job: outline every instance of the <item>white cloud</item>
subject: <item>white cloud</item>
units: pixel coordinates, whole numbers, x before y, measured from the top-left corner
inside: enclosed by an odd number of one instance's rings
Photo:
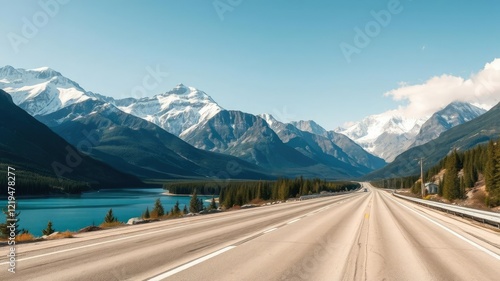
[[[460,77],[449,75],[436,76],[430,79],[423,84],[411,85],[404,83],[400,83],[400,87],[383,94],[387,97],[391,97],[396,101],[400,101],[405,105],[399,107],[398,111],[404,116],[411,117],[415,117],[428,116],[441,109],[453,101],[459,101],[468,102],[484,108],[488,109],[497,104],[500,99],[500,59],[495,59],[491,63],[487,63],[482,70],[466,79]]]

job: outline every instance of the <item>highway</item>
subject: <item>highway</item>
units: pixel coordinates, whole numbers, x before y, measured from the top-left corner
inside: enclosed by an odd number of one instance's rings
[[[16,274],[8,273],[7,257],[8,247],[0,247],[0,280],[215,280],[435,280],[500,280],[500,232],[460,218],[423,207],[395,197],[387,192],[373,188],[368,183],[362,183],[370,191],[255,208],[125,227],[117,229],[79,234],[75,238],[18,245]]]

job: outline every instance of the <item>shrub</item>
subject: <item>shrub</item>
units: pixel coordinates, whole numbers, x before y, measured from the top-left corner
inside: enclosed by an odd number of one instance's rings
[[[28,233],[24,233],[22,234],[18,234],[20,235],[16,236],[16,241],[19,242],[23,242],[34,241],[35,239],[35,238],[32,234]]]
[[[102,228],[112,228],[121,226],[125,225],[123,223],[118,221],[113,221],[115,222],[104,222],[99,226]]]

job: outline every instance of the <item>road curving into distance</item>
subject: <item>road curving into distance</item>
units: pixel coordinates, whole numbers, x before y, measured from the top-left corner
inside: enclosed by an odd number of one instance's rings
[[[419,206],[363,183],[369,191],[243,210],[181,219],[84,234],[78,234],[76,238],[18,245],[16,274],[9,273],[6,255],[2,255],[0,262],[0,280],[213,280],[424,280],[497,280],[500,275],[500,232],[479,226],[462,219]],[[1,247],[0,251],[8,252],[7,247]]]

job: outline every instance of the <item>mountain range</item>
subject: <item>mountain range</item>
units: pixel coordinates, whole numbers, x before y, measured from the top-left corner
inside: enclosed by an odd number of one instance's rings
[[[10,94],[14,103],[46,125],[72,145],[77,147],[91,132],[96,141],[88,151],[88,155],[111,166],[115,169],[142,178],[197,178],[218,177],[222,174],[230,178],[264,179],[282,176],[300,176],[339,179],[358,178],[382,168],[403,152],[436,139],[452,128],[471,121],[483,114],[484,110],[467,103],[455,102],[433,115],[415,119],[407,118],[390,111],[382,114],[369,116],[347,128],[328,131],[312,120],[282,123],[269,114],[254,115],[236,110],[226,110],[219,105],[206,93],[198,89],[180,84],[170,91],[151,97],[117,99],[88,91],[56,71],[46,67],[32,70],[18,69],[8,66],[0,68],[0,87]]]
[[[435,139],[424,144],[412,148],[397,156],[396,159],[385,167],[374,172],[366,176],[367,179],[379,179],[413,175],[418,174],[420,170],[420,165],[418,165],[418,159],[424,158],[424,169],[427,169],[435,165],[448,154],[454,150],[464,151],[477,145],[486,143],[491,139],[498,139],[500,136],[500,103],[488,111],[480,116],[468,122],[460,124],[443,132]],[[440,119],[438,113],[436,120]],[[457,118],[448,118],[452,120]],[[434,121],[429,122],[434,124]]]
[[[369,152],[384,159],[388,162],[391,162],[399,155],[410,148],[424,144],[438,137],[443,132],[458,125],[462,124],[474,119],[487,111],[469,103],[456,101],[430,116],[424,116],[420,118],[411,118],[403,116],[400,112],[394,110],[385,112],[381,114],[369,116],[360,121],[353,124],[347,128],[338,128],[334,131],[344,134],[359,144]]]
[[[7,66],[0,69],[0,86],[10,94],[17,105],[49,127],[69,142],[76,145],[85,137],[81,132],[94,132],[97,142],[89,154],[121,171],[145,178],[206,177],[226,170],[224,163],[237,163],[243,170],[235,177],[252,178],[266,178],[280,176],[312,176],[324,178],[351,178],[360,176],[384,165],[384,161],[367,153],[352,142],[345,147],[354,147],[357,155],[351,157],[330,139],[296,129],[302,139],[306,135],[310,144],[322,141],[324,148],[304,149],[296,145],[298,138],[291,142],[284,142],[262,117],[243,112],[223,109],[212,98],[202,91],[180,84],[172,90],[149,98],[135,99],[116,99],[84,90],[79,84],[65,77],[60,73],[49,68],[26,70]]]
[[[433,114],[420,128],[419,132],[415,137],[413,142],[409,148],[411,148],[428,143],[428,142],[437,138],[444,132],[454,127],[470,121],[480,116],[487,111],[468,103],[460,102],[453,102],[443,109]]]
[[[20,182],[42,177],[57,179],[68,179],[102,187],[127,186],[140,186],[144,184],[137,178],[118,171],[117,170],[78,151],[77,147],[70,144],[43,124],[14,104],[11,96],[0,89],[0,163],[14,167],[18,173],[24,172],[24,176],[20,180]],[[31,179],[25,179],[27,175]]]

